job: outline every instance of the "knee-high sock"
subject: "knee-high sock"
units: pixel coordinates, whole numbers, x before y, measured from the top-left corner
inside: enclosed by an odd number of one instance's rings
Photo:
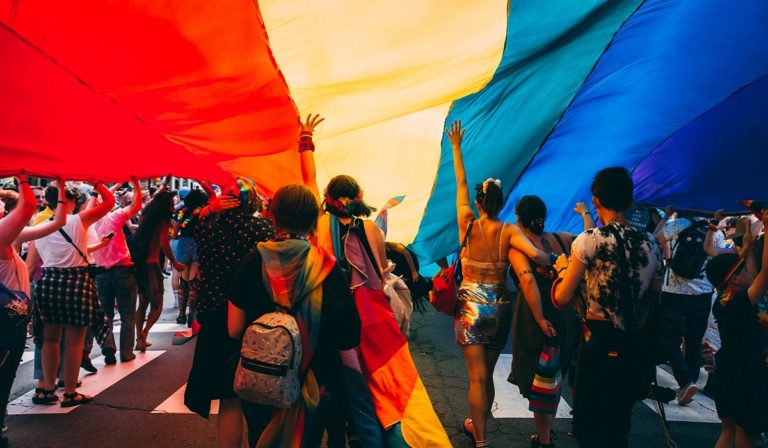
[[[193,279],[188,282],[189,287],[188,301],[190,312],[190,319],[194,320],[196,317],[196,302],[199,294],[200,284],[200,279]]]
[[[190,291],[190,283],[183,279],[179,279],[179,316],[186,316],[187,304],[188,306]]]

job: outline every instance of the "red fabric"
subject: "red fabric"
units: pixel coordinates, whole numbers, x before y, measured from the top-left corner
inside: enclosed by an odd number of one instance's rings
[[[0,0],[0,20],[13,30],[0,29],[0,110],[0,149],[11,157],[0,157],[0,175],[24,168],[29,172],[80,177],[96,176],[106,179],[122,179],[129,175],[158,176],[170,172],[178,176],[224,181],[228,176],[216,167],[220,164],[249,177],[270,191],[285,183],[302,181],[296,152],[299,132],[297,111],[270,51],[258,8],[252,0],[186,0],[182,2],[158,2],[150,0],[129,0],[114,2],[75,0],[65,2]],[[262,156],[279,163],[285,171],[260,169]],[[130,151],[139,151],[134,163]],[[105,150],[107,157],[96,155]]]
[[[354,296],[362,327],[361,334],[360,350],[367,372],[373,373],[382,366],[386,365],[407,342],[396,323],[391,307],[383,291],[362,286],[354,290]]]

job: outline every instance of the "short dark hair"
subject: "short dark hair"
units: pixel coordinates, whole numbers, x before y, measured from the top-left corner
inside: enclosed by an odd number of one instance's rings
[[[491,218],[496,218],[504,206],[505,200],[501,187],[493,181],[488,181],[475,185],[476,196],[475,200],[482,210]],[[485,192],[483,190],[485,184]]]
[[[547,214],[547,209],[545,203],[540,197],[533,195],[526,195],[521,198],[516,205],[515,212],[519,218],[519,224],[537,235],[543,234],[545,221]]]
[[[304,234],[309,233],[315,229],[319,213],[319,208],[316,198],[308,188],[299,184],[291,184],[278,189],[271,202],[270,209],[275,225],[285,230]]]
[[[602,206],[608,209],[618,212],[622,212],[630,208],[633,202],[633,193],[634,185],[630,174],[626,168],[622,167],[609,167],[598,172],[593,181],[591,188],[592,195],[597,198]]]
[[[740,256],[736,254],[728,253],[718,255],[708,261],[705,271],[707,278],[712,285],[717,288],[721,288],[725,286],[723,283],[728,279],[726,277],[734,267],[740,261]],[[743,265],[732,273],[731,276],[736,275],[743,267]]]
[[[338,175],[331,179],[325,190],[325,199],[322,204],[325,211],[336,216],[345,218],[354,217],[368,217],[376,208],[370,206],[358,197],[362,189],[356,180],[350,176],[346,175]],[[342,198],[346,198],[352,201],[348,204],[340,204],[335,202]]]
[[[45,195],[45,201],[50,209],[55,209],[58,204],[58,188],[52,185],[50,185],[45,188],[44,197]]]

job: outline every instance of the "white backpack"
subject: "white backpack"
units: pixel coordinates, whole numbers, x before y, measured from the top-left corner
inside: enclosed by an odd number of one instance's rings
[[[295,318],[290,314],[279,310],[262,315],[246,328],[242,343],[240,360],[235,374],[234,391],[242,399],[249,402],[280,408],[290,408],[298,399],[301,387],[300,370],[302,358],[302,348],[301,335]]]

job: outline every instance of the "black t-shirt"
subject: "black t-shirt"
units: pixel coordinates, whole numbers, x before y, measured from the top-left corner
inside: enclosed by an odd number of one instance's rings
[[[350,349],[359,346],[361,325],[359,316],[347,282],[337,264],[322,284],[323,291],[320,327],[317,345],[311,365],[319,381],[332,374],[338,362],[337,351]],[[236,306],[246,312],[246,322],[252,322],[262,315],[276,310],[262,280],[262,260],[258,251],[254,250],[245,256],[233,276],[229,296],[230,301]]]

